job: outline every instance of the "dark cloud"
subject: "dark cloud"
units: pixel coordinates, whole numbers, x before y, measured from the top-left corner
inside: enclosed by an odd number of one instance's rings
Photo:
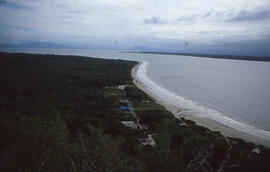
[[[166,24],[166,22],[160,19],[160,15],[159,17],[153,17],[149,19],[145,19],[144,22],[144,24]]]
[[[270,10],[259,10],[255,11],[243,11],[239,12],[239,13],[228,20],[229,21],[235,22],[248,21],[254,21],[259,20],[270,19]]]
[[[17,10],[17,9],[30,10],[32,10],[28,7],[23,5],[21,5],[17,3],[8,1],[9,2],[2,0],[0,0],[0,6],[2,3],[4,7]]]

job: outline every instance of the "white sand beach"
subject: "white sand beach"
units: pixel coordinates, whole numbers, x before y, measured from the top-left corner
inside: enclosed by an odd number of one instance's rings
[[[270,147],[270,132],[268,131],[257,129],[251,126],[241,123],[223,115],[217,112],[216,114],[212,115],[201,115],[191,114],[189,110],[182,107],[180,103],[176,103],[177,99],[169,99],[176,97],[179,99],[183,99],[163,88],[153,88],[156,87],[160,87],[155,84],[151,84],[152,81],[146,76],[146,62],[141,62],[132,69],[132,76],[134,80],[135,85],[157,101],[157,103],[163,106],[175,116],[175,117],[180,118],[182,117],[193,121],[197,124],[208,128],[211,130],[220,132],[224,135],[229,137],[238,138],[242,139],[248,142],[253,142],[257,144],[261,144],[267,147]]]

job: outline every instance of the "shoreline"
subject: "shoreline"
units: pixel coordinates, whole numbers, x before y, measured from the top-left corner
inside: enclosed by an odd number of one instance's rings
[[[167,110],[173,114],[176,118],[183,118],[194,121],[197,125],[205,127],[213,131],[218,131],[223,135],[227,137],[238,138],[243,140],[247,142],[252,142],[256,144],[260,144],[265,146],[269,148],[270,146],[270,138],[268,139],[253,135],[247,132],[244,132],[231,127],[225,125],[221,123],[210,118],[206,118],[188,114],[182,113],[180,112],[186,110],[182,108],[181,108],[166,101],[164,101],[156,94],[152,92],[151,91],[146,84],[141,81],[137,74],[139,68],[143,62],[139,62],[137,65],[132,68],[132,72],[131,72],[134,84],[140,89],[150,96],[151,97],[159,104],[163,106]]]

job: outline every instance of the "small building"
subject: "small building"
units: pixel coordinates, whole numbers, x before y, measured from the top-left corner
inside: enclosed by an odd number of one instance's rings
[[[252,151],[252,153],[260,154],[260,149],[258,148],[254,148]]]
[[[120,103],[120,105],[119,109],[122,111],[130,111],[130,104],[128,103]]]
[[[156,144],[156,143],[151,134],[150,134],[146,137],[148,138],[141,139],[141,143],[144,145],[148,145],[155,146]]]
[[[138,128],[137,124],[133,121],[121,121],[122,124],[126,127],[133,129],[137,129]]]
[[[117,97],[122,98],[126,97],[126,93],[125,90],[116,88],[112,88],[106,87],[104,90],[104,97]]]
[[[119,104],[117,105],[118,107],[113,108],[113,110],[128,111],[130,111],[130,102],[129,104],[128,100],[120,100]]]
[[[128,86],[126,85],[121,85],[117,86],[118,89],[123,90]]]
[[[182,121],[177,125],[186,127],[188,125],[183,121]]]

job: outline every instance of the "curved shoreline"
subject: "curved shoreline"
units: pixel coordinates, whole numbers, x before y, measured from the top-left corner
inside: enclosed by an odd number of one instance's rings
[[[173,104],[175,103],[169,101],[169,97],[170,96],[176,96],[172,93],[168,92],[161,92],[166,89],[159,87],[159,94],[155,93],[154,89],[150,86],[143,82],[143,77],[142,79],[143,72],[147,71],[142,71],[142,67],[146,68],[148,62],[139,62],[132,70],[132,76],[134,80],[135,85],[146,93],[150,96],[155,99],[157,103],[163,106],[175,116],[175,117],[180,118],[182,117],[193,121],[197,124],[208,128],[211,130],[220,132],[224,135],[229,137],[238,138],[242,139],[249,142],[253,142],[257,144],[261,144],[267,147],[270,147],[270,132],[263,130],[256,129],[241,123],[233,120],[225,116],[220,117],[220,121],[222,120],[221,118],[227,118],[227,125],[226,125],[218,121],[213,118],[199,115],[190,114],[188,110],[178,104]],[[151,81],[147,76],[143,76]],[[233,124],[238,126],[238,128],[233,126]],[[163,96],[168,98],[166,100]],[[154,83],[150,84],[153,86]],[[168,94],[172,94],[171,95],[168,96]],[[164,93],[163,95],[160,94]],[[139,76],[138,74],[139,71]],[[179,98],[181,97],[176,97]]]

